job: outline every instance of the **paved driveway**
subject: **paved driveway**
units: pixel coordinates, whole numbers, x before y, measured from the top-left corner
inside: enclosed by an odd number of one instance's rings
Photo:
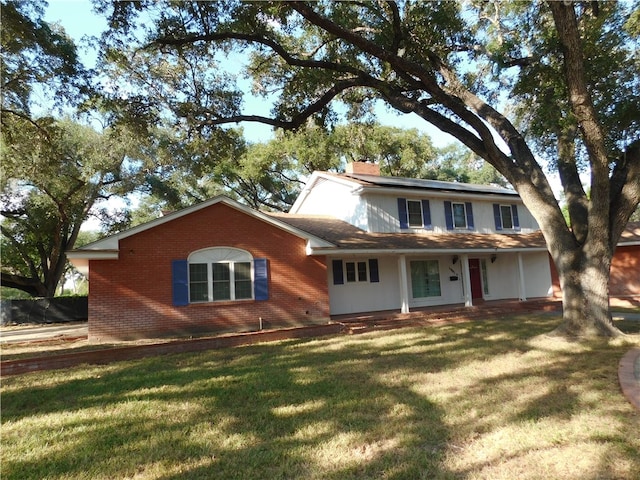
[[[87,322],[73,322],[75,323],[34,326],[30,326],[4,327],[0,328],[0,343],[12,343],[51,339],[69,337],[80,337],[87,336],[88,332],[88,327]]]

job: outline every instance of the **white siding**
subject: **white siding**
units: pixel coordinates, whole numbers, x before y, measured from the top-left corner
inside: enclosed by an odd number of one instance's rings
[[[370,232],[386,233],[411,231],[417,233],[447,233],[444,204],[445,201],[464,203],[469,202],[469,199],[452,196],[448,198],[434,198],[407,195],[404,199],[413,200],[429,199],[431,218],[433,228],[429,230],[412,228],[401,231],[400,227],[397,196],[369,194],[363,197],[363,202],[366,202],[368,220],[365,226],[361,223],[355,225]],[[506,205],[517,204],[520,230],[504,230],[499,233],[530,233],[539,229],[533,217],[522,203],[505,201],[501,202],[483,200],[481,196],[476,200],[471,200],[474,220],[474,233],[496,233],[493,207],[493,203],[501,203]],[[359,211],[358,222],[362,222],[361,210]],[[462,233],[470,230],[454,230]]]
[[[295,213],[300,214],[323,215],[329,215],[347,222],[365,230],[367,221],[367,216],[366,205],[361,197],[352,193],[353,188],[348,185],[343,184],[322,178],[319,179],[300,205]]]
[[[523,262],[525,274],[525,291],[527,298],[531,298],[551,296],[553,292],[552,287],[550,263],[549,262],[549,256],[547,252],[535,252],[537,253],[523,254]]]
[[[378,257],[379,283],[363,282],[348,283],[345,278],[345,283],[341,285],[334,285],[332,269],[332,259],[327,259],[328,280],[330,304],[330,311],[332,315],[400,309],[400,293],[398,283],[397,259],[393,257]],[[338,259],[345,261],[360,261],[367,260],[367,257],[353,257],[345,256]]]
[[[464,303],[462,264],[461,257],[453,264],[453,255],[413,255],[406,257],[410,309],[446,305],[460,305]],[[399,281],[398,257],[394,256],[378,257],[380,279],[380,283],[363,282],[345,283],[341,285],[333,285],[332,258],[327,259],[330,310],[332,315],[391,310],[399,311],[401,303]],[[470,259],[484,260],[487,268],[488,295],[483,293],[484,300],[519,299],[519,278],[517,253],[500,253],[493,264],[490,255],[470,255]],[[525,283],[525,294],[528,299],[551,295],[551,275],[547,252],[522,253]],[[419,298],[412,298],[412,290],[410,264],[411,260],[437,260],[439,265],[441,295],[437,297]],[[344,262],[366,260],[370,257],[357,257],[343,256],[338,258]]]

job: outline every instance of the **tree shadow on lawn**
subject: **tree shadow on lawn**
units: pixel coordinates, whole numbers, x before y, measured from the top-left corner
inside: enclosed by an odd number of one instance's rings
[[[4,380],[3,419],[29,438],[20,440],[18,431],[3,435],[15,455],[2,461],[4,478],[114,478],[129,477],[174,479],[185,478],[312,478],[335,479],[362,478],[461,478],[492,465],[472,460],[462,465],[454,457],[473,456],[476,442],[502,428],[503,416],[495,411],[507,409],[506,423],[517,431],[544,419],[566,420],[582,408],[594,408],[587,397],[570,388],[602,375],[602,384],[588,387],[596,393],[611,389],[610,367],[595,372],[591,362],[594,348],[579,352],[553,351],[543,363],[536,355],[541,350],[530,342],[531,336],[550,330],[551,321],[545,316],[520,316],[513,322],[497,320],[314,340],[301,340],[203,353],[166,356],[100,367],[74,369],[54,375],[46,372]],[[540,391],[514,401],[514,393],[533,385]],[[516,458],[529,454],[531,446],[506,453]],[[529,354],[530,358],[515,371],[507,366],[510,361],[519,362]],[[621,449],[634,449],[634,444],[615,437]],[[589,366],[585,372],[574,367],[580,361]],[[603,364],[611,360],[610,352],[601,354]]]

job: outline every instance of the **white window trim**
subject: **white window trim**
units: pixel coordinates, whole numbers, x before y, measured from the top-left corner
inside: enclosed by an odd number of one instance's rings
[[[451,204],[451,221],[454,229],[465,230],[469,229],[468,228],[467,217],[466,206],[465,202],[458,202],[452,201]],[[455,214],[454,209],[455,205],[462,205],[464,214],[463,216],[464,220],[464,226],[457,226],[455,223]]]
[[[188,295],[189,303],[196,304],[226,302],[236,302],[253,300],[255,296],[254,286],[255,284],[255,269],[252,255],[247,251],[230,247],[213,247],[196,251],[191,253],[188,258],[188,265],[195,264],[207,264],[207,300],[195,301],[191,301],[191,281],[188,282],[189,290]],[[215,300],[213,298],[213,264],[229,264],[230,298]],[[236,299],[235,286],[235,263],[249,263],[250,267],[251,291],[251,298],[246,298]]]
[[[406,199],[407,221],[407,227],[415,229],[422,229],[424,226],[424,213],[423,209],[422,200],[410,199]],[[420,225],[412,225],[410,220],[409,207],[410,202],[414,203],[418,203],[420,208]]]
[[[369,263],[366,259],[365,261],[360,260],[348,261],[343,261],[344,267],[344,283],[346,284],[365,283],[369,283],[370,281]],[[347,268],[347,264],[350,263],[354,264],[355,272],[355,280],[352,281],[348,279]],[[364,263],[365,265],[366,278],[363,280],[360,279],[358,273],[358,263]]]
[[[503,230],[514,230],[513,210],[511,205],[501,204],[499,204],[501,226]],[[503,213],[503,207],[504,207],[508,208],[510,213],[511,219],[511,227],[505,227]]]
[[[411,295],[411,299],[415,301],[427,301],[433,299],[441,299],[443,296],[443,287],[442,274],[441,263],[440,259],[436,258],[413,258],[407,261],[408,265],[409,287],[409,292]],[[440,287],[440,295],[434,295],[422,297],[413,297],[413,284],[411,268],[411,262],[436,262],[438,267],[438,276]]]

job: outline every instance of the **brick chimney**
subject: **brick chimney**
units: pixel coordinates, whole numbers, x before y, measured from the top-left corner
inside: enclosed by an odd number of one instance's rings
[[[380,168],[378,164],[376,164],[365,162],[351,162],[346,165],[346,174],[369,175],[380,176]]]

